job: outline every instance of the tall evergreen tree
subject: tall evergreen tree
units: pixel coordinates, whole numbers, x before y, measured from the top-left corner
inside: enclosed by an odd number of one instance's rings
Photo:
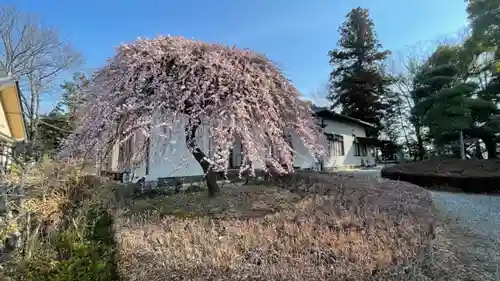
[[[84,74],[80,73],[74,73],[72,81],[66,81],[60,86],[62,91],[61,100],[51,112],[40,116],[39,134],[40,136],[43,153],[51,155],[57,152],[62,141],[64,139],[74,130],[76,126],[75,122],[77,117],[77,113],[80,107],[85,103],[85,99],[83,91],[84,87],[88,85],[88,80]]]
[[[496,47],[500,45],[500,0],[466,0],[467,4],[467,8],[468,18],[473,31],[473,36],[475,40],[480,40],[484,46]]]
[[[495,135],[500,131],[499,122],[491,117],[499,113],[498,107],[490,100],[484,99],[477,95],[477,83],[469,82],[470,75],[466,69],[470,63],[463,54],[463,46],[440,46],[429,59],[415,79],[414,95],[419,101],[412,110],[414,115],[421,116],[430,133],[436,147],[440,148],[449,143],[457,140],[461,130],[468,137],[480,139],[484,142],[488,151],[488,159],[496,159],[496,139]]]
[[[346,20],[340,27],[340,37],[337,48],[329,52],[330,63],[334,68],[330,76],[330,91],[328,97],[332,104],[332,110],[341,107],[341,113],[351,117],[361,119],[377,125],[377,129],[369,132],[370,136],[378,137],[381,129],[384,112],[388,105],[384,101],[384,96],[390,83],[389,79],[383,74],[381,62],[391,53],[386,50],[381,50],[382,46],[377,39],[373,21],[369,18],[369,10],[358,7],[349,12]]]
[[[70,122],[68,114],[62,111],[58,110],[54,110],[49,113],[40,116],[39,134],[42,145],[42,149],[43,153],[50,156],[54,155],[57,151],[63,139],[65,139],[73,130],[73,124]]]
[[[84,73],[74,73],[72,81],[65,81],[61,86],[63,92],[61,98],[61,100],[57,106],[58,109],[67,112],[71,121],[74,122],[79,109],[86,101],[84,90],[85,87],[88,86],[89,81]]]
[[[497,46],[500,46],[500,0],[467,0],[467,9],[468,17],[472,31],[472,35],[466,43],[466,45],[473,45],[475,51],[492,54],[493,56],[484,66],[480,71],[487,77],[482,81],[486,81],[486,86],[482,88],[478,95],[479,97],[497,104],[497,107],[500,103],[500,48]],[[497,131],[493,139],[493,143],[500,143],[500,131],[493,126],[493,132]],[[490,123],[496,122],[500,122],[500,116],[490,116]],[[488,154],[493,153],[493,149],[499,150],[499,147],[494,148],[492,143],[488,150]]]
[[[405,127],[402,110],[403,105],[403,101],[400,94],[396,92],[388,92],[384,100],[389,106],[386,110],[382,121],[383,127],[383,133],[388,139],[394,143],[399,143],[402,131],[405,131]]]

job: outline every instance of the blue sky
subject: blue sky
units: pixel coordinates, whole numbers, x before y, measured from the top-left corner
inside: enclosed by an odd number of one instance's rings
[[[93,0],[82,1],[46,0],[0,0],[0,3],[13,4],[22,11],[39,14],[46,23],[57,27],[62,35],[70,40],[77,49],[81,51],[85,59],[85,70],[91,70],[104,64],[106,59],[114,54],[114,48],[122,42],[130,42],[138,37],[151,38],[160,34],[180,35],[210,42],[218,42],[256,50],[265,54],[278,64],[303,94],[308,95],[326,83],[330,70],[328,62],[327,52],[336,46],[338,38],[338,27],[344,20],[350,9],[359,6],[370,9],[379,39],[386,49],[397,50],[419,41],[433,39],[442,35],[454,33],[466,24],[465,2],[460,0],[316,0],[254,0],[250,1],[236,0]],[[53,102],[54,97],[45,101],[43,108],[48,108]]]

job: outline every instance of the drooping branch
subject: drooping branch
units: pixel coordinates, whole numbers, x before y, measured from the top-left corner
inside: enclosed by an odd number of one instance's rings
[[[106,150],[107,145],[121,141],[135,134],[150,136],[160,128],[171,131],[175,128],[184,128],[188,150],[193,154],[207,156],[198,145],[190,144],[201,120],[209,121],[208,129],[213,140],[214,154],[210,160],[210,169],[226,171],[229,152],[235,139],[240,139],[244,147],[243,162],[273,167],[282,172],[286,172],[284,167],[293,167],[293,149],[283,137],[284,130],[291,129],[313,154],[321,154],[323,148],[318,141],[318,130],[315,125],[310,107],[299,99],[299,94],[287,78],[283,76],[278,68],[262,55],[247,50],[190,40],[179,37],[159,37],[151,40],[138,40],[128,45],[122,45],[108,64],[97,72],[89,83],[86,106],[82,107],[80,125],[67,141],[61,154],[69,155],[90,153],[89,157],[96,157],[94,152]],[[264,146],[271,146],[282,152],[279,157],[267,157]],[[144,159],[144,150],[135,151],[134,159]],[[242,165],[242,169],[253,170],[253,166]],[[137,147],[145,147],[140,142]]]

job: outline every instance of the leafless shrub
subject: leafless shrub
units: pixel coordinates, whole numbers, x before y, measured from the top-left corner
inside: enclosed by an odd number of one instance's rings
[[[70,227],[84,231],[88,224],[94,222],[88,221],[87,214],[89,209],[96,204],[102,204],[113,200],[113,192],[108,188],[98,188],[104,186],[98,178],[81,174],[81,165],[74,163],[61,163],[46,161],[46,162],[30,165],[23,169],[15,170],[7,179],[5,184],[8,188],[6,196],[7,213],[4,220],[6,231],[2,232],[4,237],[15,231],[22,234],[20,243],[16,253],[21,254],[20,259],[29,259],[40,244],[50,241],[51,236],[61,230]]]

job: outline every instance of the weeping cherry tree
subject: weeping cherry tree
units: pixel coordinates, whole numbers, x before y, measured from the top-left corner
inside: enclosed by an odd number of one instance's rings
[[[203,169],[210,196],[220,191],[216,181],[216,172],[227,171],[230,151],[236,138],[243,144],[241,173],[245,171],[254,174],[256,166],[280,173],[286,173],[292,170],[294,151],[284,134],[291,130],[313,155],[321,154],[323,149],[319,140],[320,135],[309,105],[299,99],[299,93],[290,82],[273,63],[264,56],[249,50],[217,44],[209,44],[180,37],[161,36],[151,40],[139,39],[131,44],[121,45],[106,65],[95,73],[87,88],[87,104],[82,108],[78,127],[66,141],[61,152],[61,156],[83,157],[87,159],[98,159],[116,143],[123,143],[133,137],[134,143],[133,161],[138,164],[152,151],[149,147],[161,142],[151,140],[159,129],[163,132],[170,132],[181,125],[185,134],[185,142],[189,151]],[[213,153],[207,153],[199,143],[196,131],[206,125],[212,141]],[[163,133],[164,138],[168,138],[169,134]]]

